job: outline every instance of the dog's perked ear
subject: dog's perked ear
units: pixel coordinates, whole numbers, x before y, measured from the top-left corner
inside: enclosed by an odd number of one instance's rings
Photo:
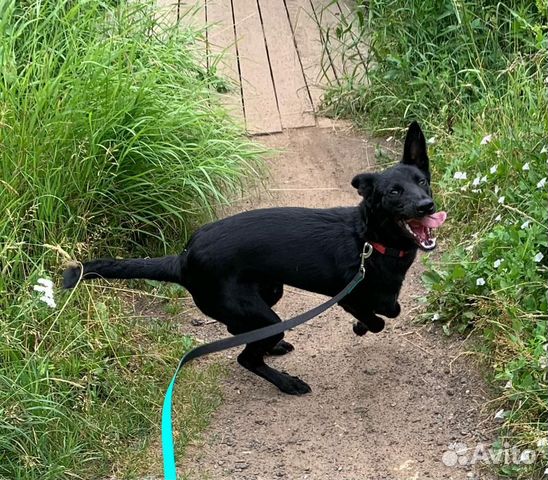
[[[430,182],[429,160],[427,154],[427,150],[425,137],[419,125],[416,121],[413,121],[409,127],[405,141],[402,164],[413,165],[417,167],[425,173]]]
[[[362,173],[364,174],[359,174],[354,177],[351,183],[353,187],[357,189],[359,194],[363,197],[366,201],[371,202],[373,195],[376,180],[378,175],[374,173]]]

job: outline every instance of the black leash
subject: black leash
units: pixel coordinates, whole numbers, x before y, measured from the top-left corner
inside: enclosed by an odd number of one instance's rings
[[[172,427],[172,398],[173,390],[177,376],[182,367],[192,360],[205,355],[265,339],[295,327],[308,321],[322,313],[337,303],[345,297],[363,280],[365,273],[364,260],[372,255],[373,247],[366,242],[360,255],[361,261],[359,270],[347,286],[335,296],[318,306],[291,319],[234,336],[222,339],[196,347],[188,352],[181,358],[167,390],[163,403],[162,416],[162,447],[164,466],[164,480],[176,480],[176,468]]]

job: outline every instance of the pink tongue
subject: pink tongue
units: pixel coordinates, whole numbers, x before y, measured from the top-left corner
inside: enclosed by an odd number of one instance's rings
[[[445,221],[447,217],[447,212],[441,211],[433,214],[419,219],[414,219],[421,224],[429,228],[437,228],[441,226]]]

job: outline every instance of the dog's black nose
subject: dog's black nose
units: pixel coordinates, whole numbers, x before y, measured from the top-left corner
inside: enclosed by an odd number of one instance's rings
[[[424,199],[426,200],[421,200],[417,205],[417,211],[421,214],[427,215],[435,212],[435,206],[434,202],[430,199]]]

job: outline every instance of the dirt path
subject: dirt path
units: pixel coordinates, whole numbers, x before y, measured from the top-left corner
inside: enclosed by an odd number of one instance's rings
[[[472,472],[469,467],[443,465],[442,456],[453,442],[463,442],[473,445],[482,440],[479,410],[486,400],[484,385],[469,356],[461,355],[463,346],[457,339],[448,340],[413,321],[420,307],[415,297],[420,294],[420,266],[417,262],[407,278],[401,300],[403,313],[398,319],[388,321],[384,332],[358,337],[352,333],[352,317],[337,306],[311,322],[288,333],[286,337],[297,349],[287,356],[269,358],[270,363],[302,378],[312,387],[312,393],[301,397],[285,396],[273,386],[239,367],[235,362],[236,349],[216,356],[228,365],[228,374],[223,386],[224,400],[202,442],[190,448],[182,469],[191,479],[225,479],[248,480],[289,479],[394,480],[492,478]],[[349,183],[353,175],[372,167],[375,145],[364,138],[348,132],[311,128],[289,131],[261,139],[265,144],[284,151],[270,160],[271,179],[257,196],[241,205],[241,210],[270,206],[326,207],[357,204],[359,198]],[[288,318],[322,302],[324,297],[288,288],[284,297],[276,309],[282,318]],[[226,336],[225,328],[217,323],[192,328],[193,335],[205,340]]]

